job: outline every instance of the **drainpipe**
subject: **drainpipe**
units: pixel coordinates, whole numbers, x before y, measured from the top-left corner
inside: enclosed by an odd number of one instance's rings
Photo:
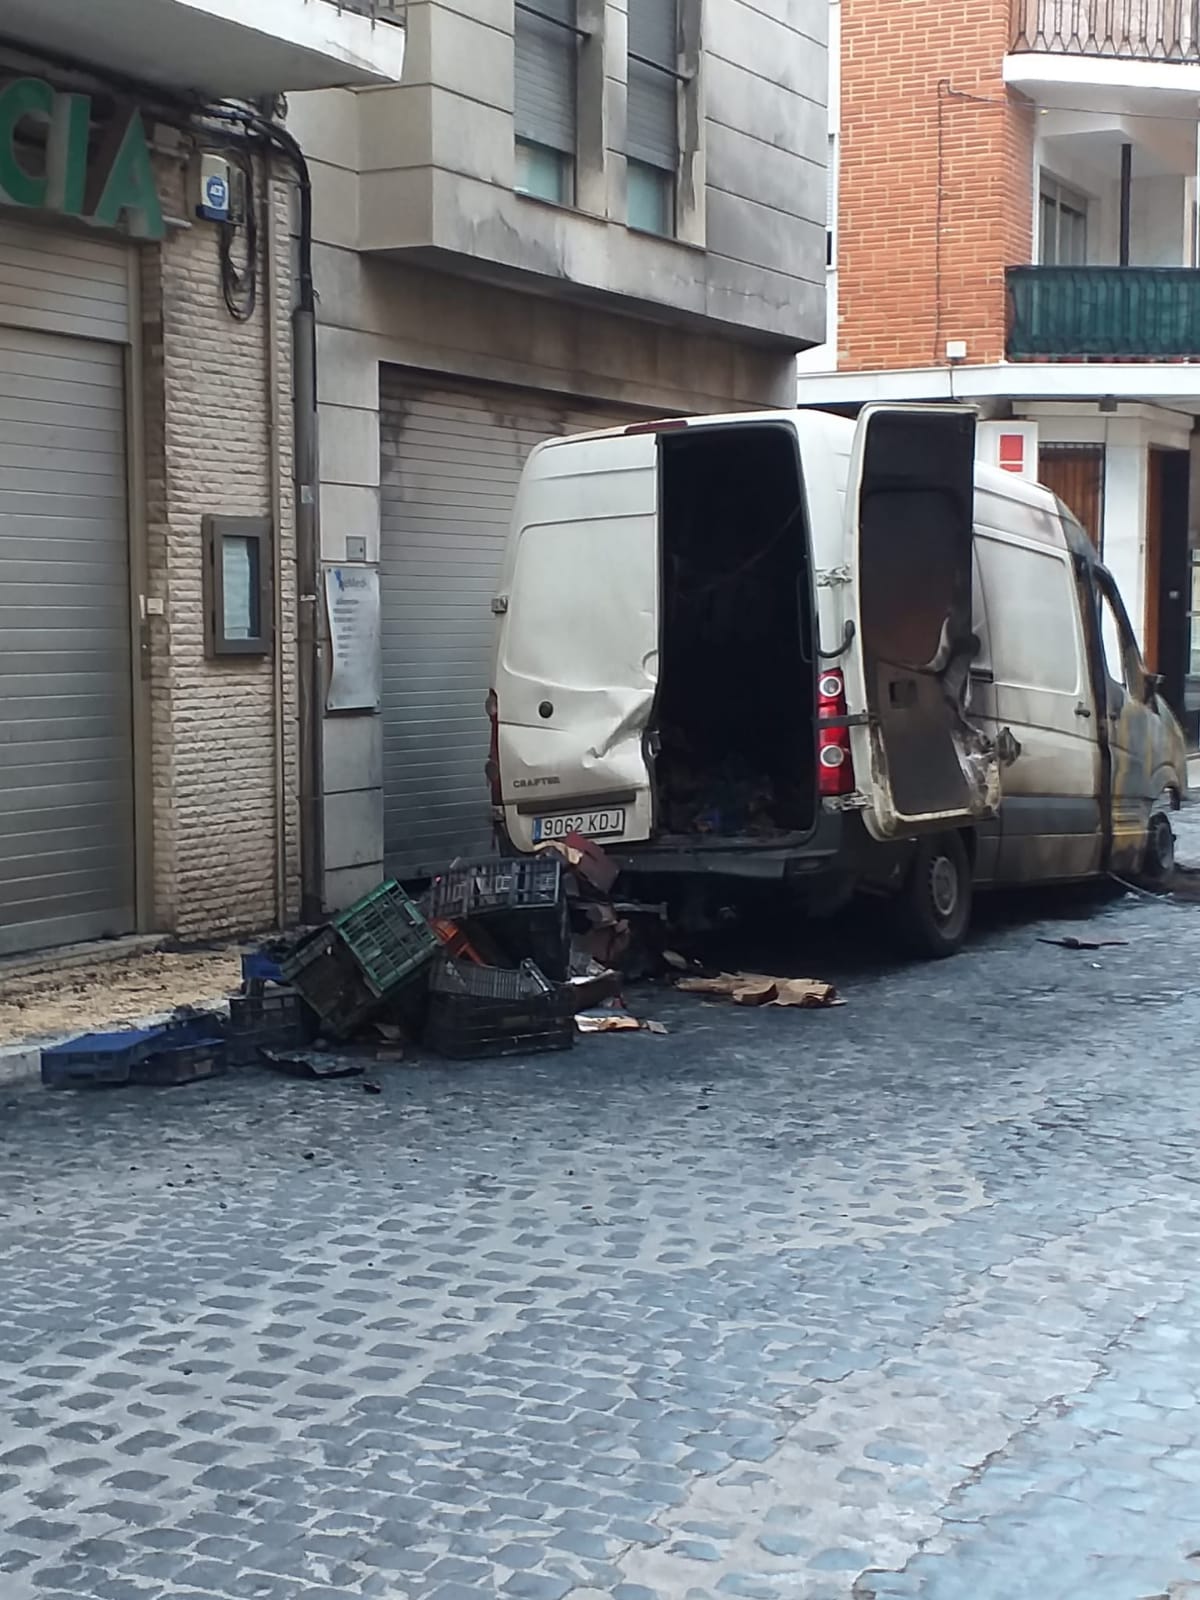
[[[278,298],[275,277],[276,256],[274,232],[276,224],[274,163],[269,153],[263,157],[265,197],[262,256],[264,295],[266,398],[269,437],[270,481],[270,507],[272,536],[273,660],[273,705],[275,865],[275,910],[277,927],[286,927],[288,912],[287,873],[287,814],[285,745],[286,735],[284,664],[283,562],[282,541],[282,489],[279,471],[283,426],[276,344]]]
[[[1123,267],[1130,265],[1131,206],[1132,145],[1124,142],[1121,147],[1119,249],[1119,264]]]

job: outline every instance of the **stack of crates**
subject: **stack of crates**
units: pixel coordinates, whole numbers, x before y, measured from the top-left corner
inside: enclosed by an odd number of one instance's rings
[[[472,1060],[571,1048],[576,1037],[573,1015],[562,1008],[556,986],[528,959],[516,970],[477,966],[442,955],[434,965],[430,979],[430,999],[424,1042],[439,1054],[450,1059]]]
[[[428,894],[429,915],[438,922],[451,920],[469,925],[476,922],[512,959],[531,958],[548,977],[564,982],[569,974],[570,948],[569,908],[565,897],[561,857],[550,853],[538,856],[457,862],[434,880]]]
[[[418,974],[439,947],[439,939],[416,906],[395,881],[386,882],[303,944],[280,965],[283,978],[293,985],[320,1019],[322,1031],[333,1038],[346,1039],[399,994],[409,980]]]

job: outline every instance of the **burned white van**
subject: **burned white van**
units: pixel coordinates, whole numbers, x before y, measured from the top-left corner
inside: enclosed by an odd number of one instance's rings
[[[1168,809],[1183,797],[1186,771],[1183,735],[1144,669],[1118,594],[1079,525],[1049,491],[975,463],[973,412],[959,407],[872,407],[855,422],[805,411],[680,419],[548,442],[534,451],[523,474],[499,595],[490,774],[495,822],[504,846],[524,853],[575,830],[604,842],[629,876],[672,898],[732,879],[779,885],[819,912],[860,891],[889,895],[913,944],[931,955],[952,953],[967,929],[973,885],[1071,880],[1162,867],[1171,845]]]

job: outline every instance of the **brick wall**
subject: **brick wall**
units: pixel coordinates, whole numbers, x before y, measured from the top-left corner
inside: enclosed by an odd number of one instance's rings
[[[155,924],[184,936],[207,936],[272,925],[277,913],[278,796],[282,793],[285,898],[290,916],[296,913],[299,896],[298,770],[290,343],[291,271],[286,184],[258,169],[264,252],[257,311],[245,324],[231,318],[222,296],[216,228],[203,223],[172,231],[163,245],[142,250],[142,322],[148,594],[164,602],[164,616],[148,618],[148,684]],[[279,546],[282,687],[274,658],[205,659],[201,522],[204,514],[270,515],[274,475],[281,498]],[[159,175],[167,213],[186,216],[181,170],[170,164]],[[272,438],[270,383],[278,393],[279,437]],[[276,735],[276,704],[282,696],[283,747]]]
[[[1004,267],[1031,259],[1033,114],[1027,103],[1006,91],[1001,74],[1010,29],[1008,0],[842,0],[842,113],[839,184],[839,366],[847,371],[944,365],[946,340],[965,339],[968,363],[993,362],[1003,357],[1005,316]]]

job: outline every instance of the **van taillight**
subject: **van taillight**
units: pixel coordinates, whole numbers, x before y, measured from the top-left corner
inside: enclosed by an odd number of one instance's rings
[[[499,741],[498,699],[494,690],[489,690],[485,703],[485,709],[490,725],[489,753],[485,766],[485,773],[490,789],[491,803],[495,808],[503,805],[500,774]]]
[[[843,676],[840,671],[821,671],[818,683],[818,731],[817,748],[818,770],[818,792],[823,797],[843,796],[852,793],[855,787],[848,726],[844,725],[848,712]],[[831,719],[838,719],[838,726],[828,726]]]

